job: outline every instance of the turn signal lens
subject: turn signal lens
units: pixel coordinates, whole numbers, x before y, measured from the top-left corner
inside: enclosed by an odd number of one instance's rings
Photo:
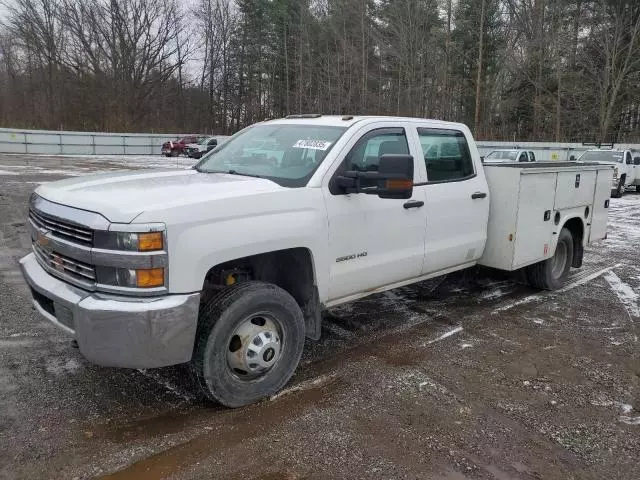
[[[138,234],[138,251],[148,251],[163,250],[163,237],[162,232],[154,232],[152,233],[142,233]]]
[[[386,190],[410,190],[413,186],[413,182],[410,180],[391,179],[386,181]]]
[[[136,281],[137,287],[142,288],[146,288],[159,287],[164,285],[164,268],[156,268],[154,269],[142,269],[136,271]]]

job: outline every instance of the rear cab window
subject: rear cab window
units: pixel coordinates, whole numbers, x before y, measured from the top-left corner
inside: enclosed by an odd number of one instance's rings
[[[423,153],[428,183],[439,183],[461,181],[472,178],[476,175],[475,169],[466,138],[463,132],[451,129],[425,128],[418,128],[417,130]]]

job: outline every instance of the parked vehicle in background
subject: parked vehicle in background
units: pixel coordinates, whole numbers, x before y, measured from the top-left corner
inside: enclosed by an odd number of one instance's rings
[[[169,157],[174,156],[178,156],[185,153],[186,146],[189,144],[197,144],[202,137],[195,135],[189,135],[191,136],[186,136],[173,140],[163,143],[161,150],[161,154]]]
[[[581,267],[585,246],[606,236],[612,167],[608,165],[559,162],[483,164],[470,130],[463,124],[412,118],[297,115],[248,127],[204,157],[193,169],[93,175],[40,185],[30,199],[28,224],[34,251],[19,261],[36,309],[46,318],[75,337],[82,354],[93,363],[110,367],[153,368],[188,362],[200,390],[211,399],[236,408],[275,394],[288,382],[298,365],[306,338],[320,339],[323,309],[480,264],[508,271],[521,270],[533,287],[554,290],[563,287],[571,267]]]
[[[185,153],[191,158],[199,159],[208,152],[212,150],[225,141],[230,137],[226,136],[212,136],[210,137],[204,137],[197,143],[188,144],[185,149]]]
[[[579,157],[578,161],[583,162],[595,162],[614,165],[614,173],[611,188],[611,195],[615,198],[619,198],[623,196],[628,187],[635,186],[636,191],[640,191],[640,152],[634,152],[630,150],[608,149],[599,148],[586,151]]]
[[[484,161],[493,163],[510,162],[532,162],[536,161],[535,155],[533,151],[529,151],[518,149],[505,149],[501,150],[495,150],[484,157]]]

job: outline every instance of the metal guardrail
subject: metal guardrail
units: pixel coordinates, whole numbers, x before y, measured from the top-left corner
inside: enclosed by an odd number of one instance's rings
[[[162,143],[168,140],[184,136],[179,134],[145,134],[30,130],[0,128],[0,153],[66,155],[159,155]],[[538,160],[566,161],[573,155],[577,156],[591,147],[578,143],[478,141],[477,145],[481,155],[485,155],[496,149],[516,148],[530,150],[534,152]],[[615,144],[616,148],[640,150],[640,145]]]
[[[168,140],[177,138],[181,135],[163,134],[115,134],[96,132],[65,132],[7,129],[0,129],[0,153],[37,154],[62,155],[141,155],[160,154],[161,144]]]

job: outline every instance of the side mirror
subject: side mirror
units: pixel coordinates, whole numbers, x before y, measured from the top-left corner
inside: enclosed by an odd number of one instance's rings
[[[407,199],[411,198],[413,190],[413,182],[414,164],[412,155],[387,154],[380,157],[378,174],[380,177],[378,183],[377,193],[380,198],[391,199]]]
[[[410,199],[413,191],[413,175],[414,167],[412,155],[386,154],[379,158],[378,172],[346,171],[334,178],[333,182],[336,188],[347,194],[357,193],[374,194],[384,199]]]
[[[485,156],[481,156],[480,159],[481,159],[481,163],[484,163],[485,161]]]
[[[634,160],[634,165],[640,165],[640,155],[639,157],[635,157]]]
[[[572,154],[569,158],[569,161],[576,161],[576,157],[573,155]]]

